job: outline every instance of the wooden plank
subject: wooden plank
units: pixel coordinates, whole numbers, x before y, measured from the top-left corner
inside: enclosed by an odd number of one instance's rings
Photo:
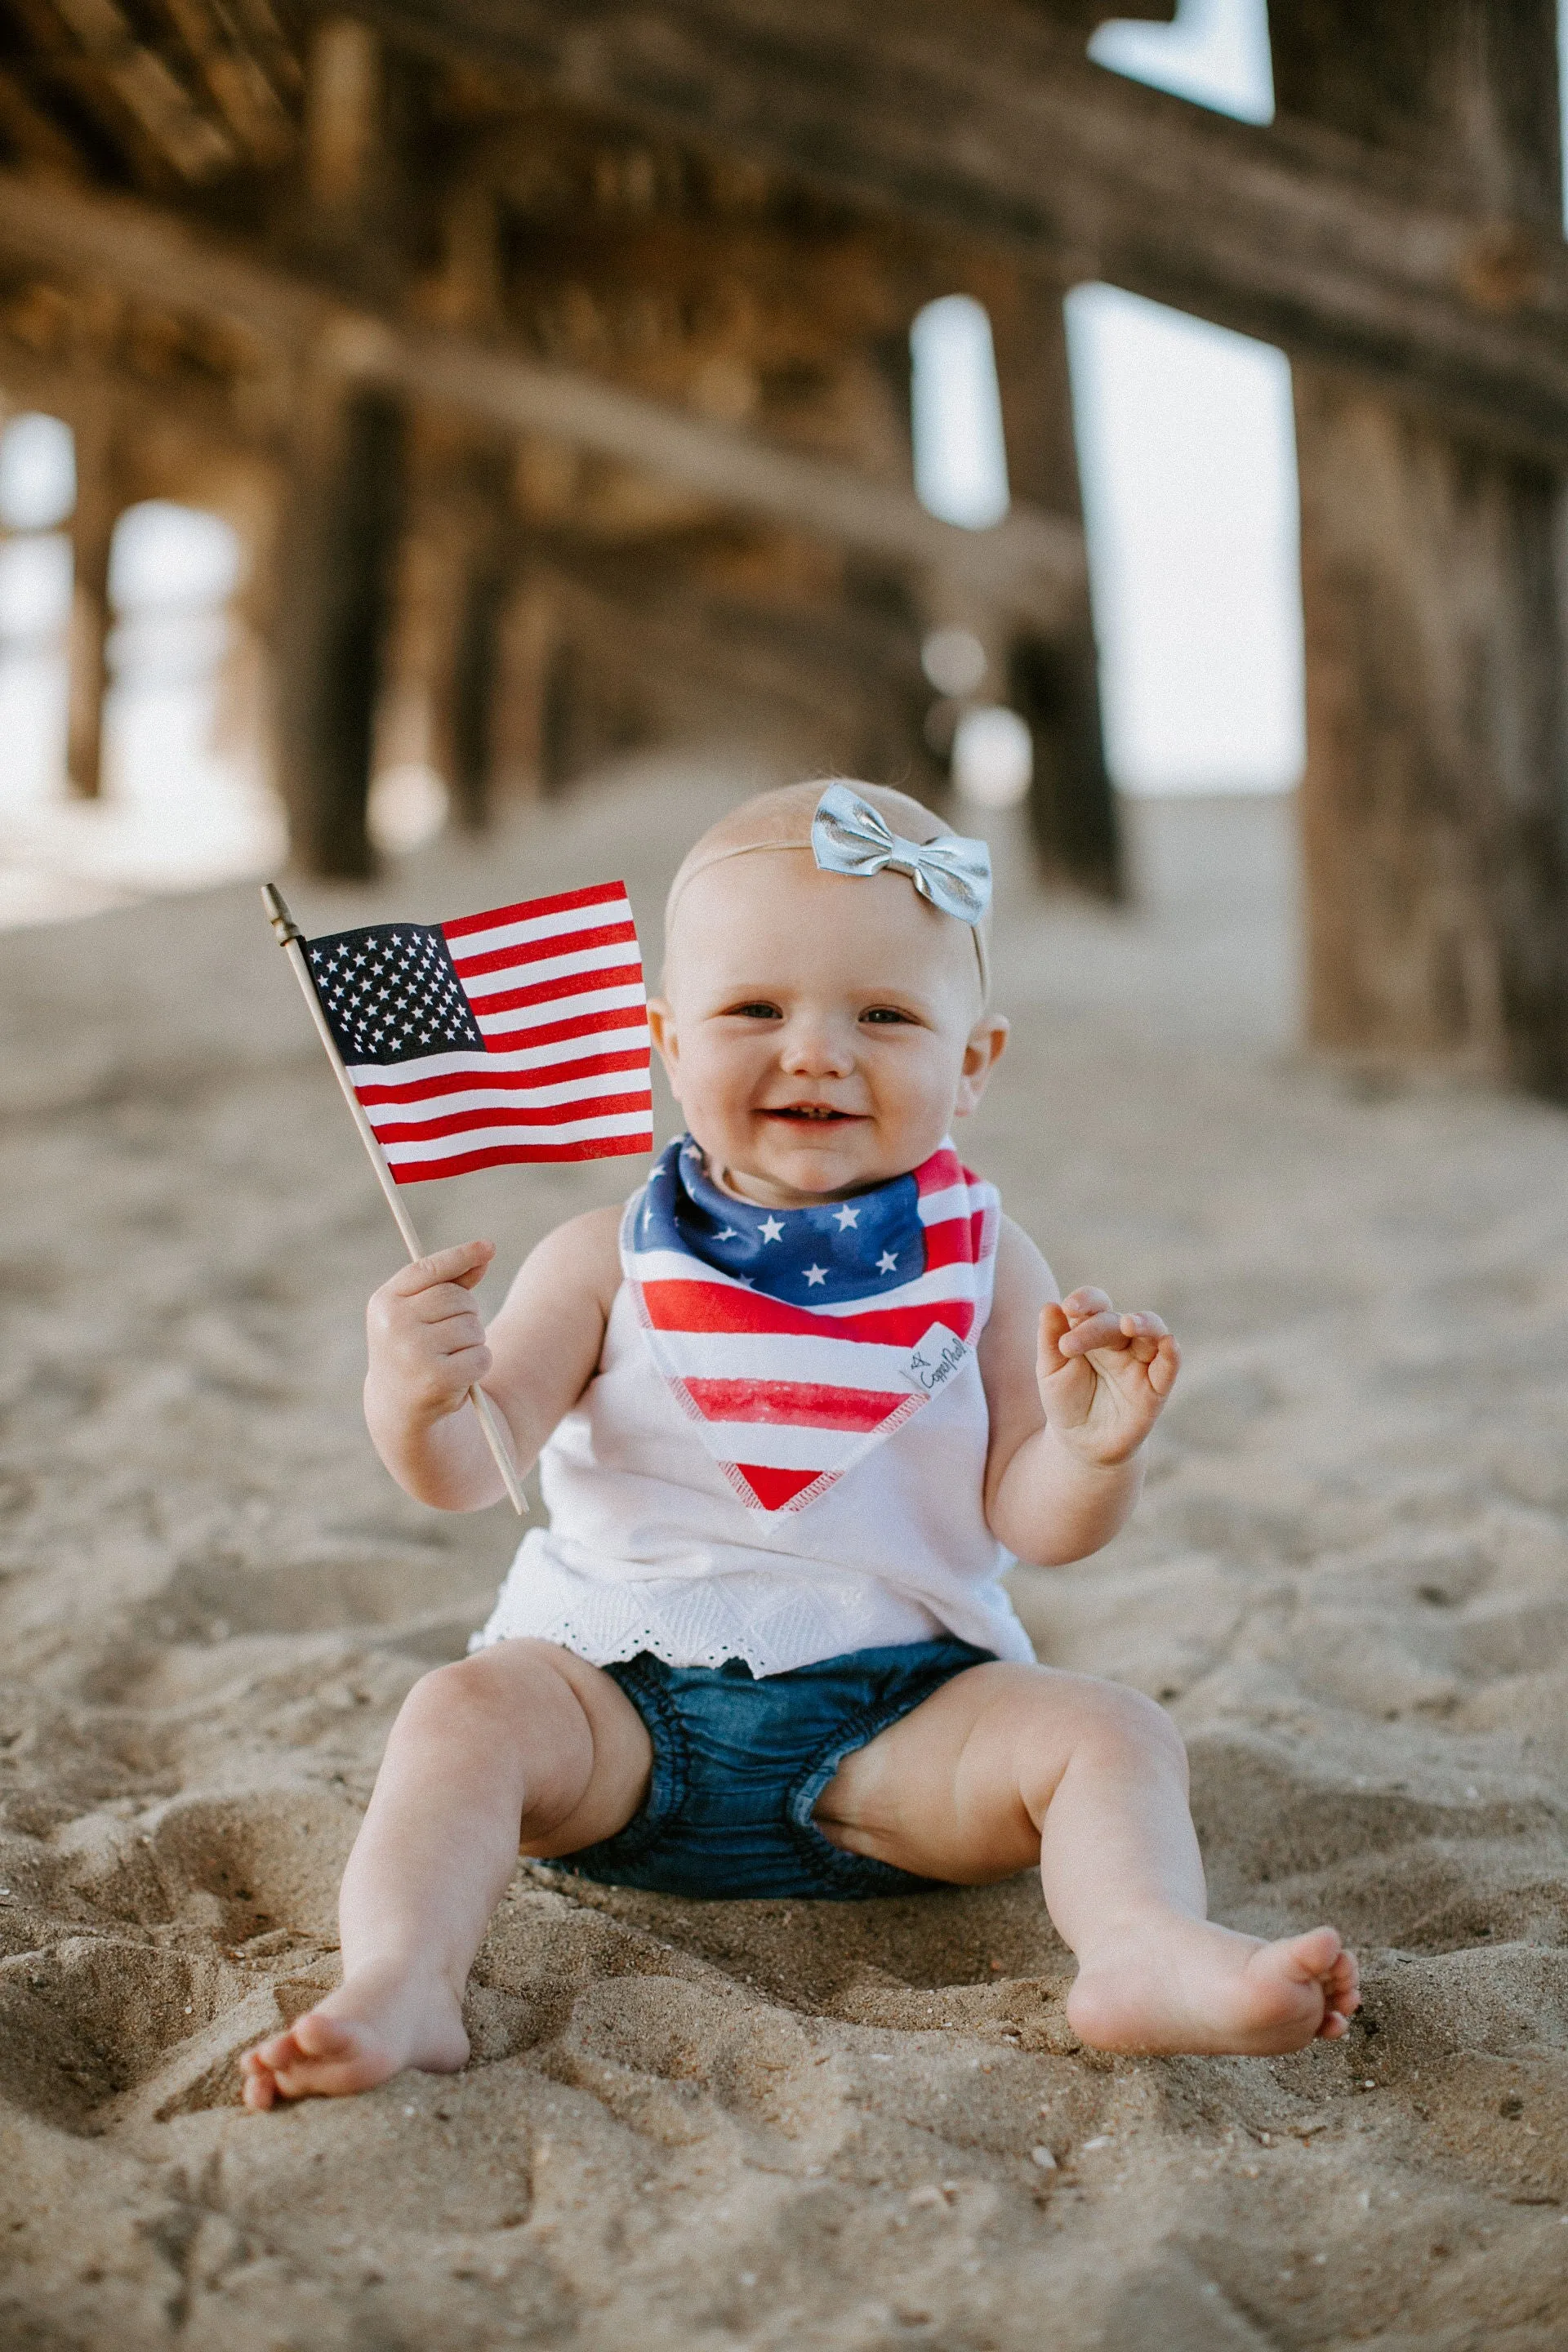
[[[1450,171],[1462,156],[1477,194],[1497,214],[1532,222],[1552,234],[1562,234],[1563,192],[1557,62],[1557,0],[1425,0],[1415,7],[1406,0],[1275,0],[1269,11],[1270,50],[1277,101],[1285,116],[1331,125],[1386,154],[1405,157],[1423,170]]]
[[[51,117],[40,107],[14,69],[0,70],[0,133],[12,155],[41,172],[76,178],[80,172],[80,158],[75,146]]]
[[[1052,632],[1016,624],[1010,632],[1000,692],[1031,729],[1034,762],[1028,809],[1035,839],[1047,868],[1112,901],[1122,896],[1125,879],[1116,799],[1105,761],[1099,687],[1098,654],[1087,577],[1075,607]],[[1077,516],[1080,509],[1064,310],[1061,287],[1016,267],[986,289],[993,327],[1010,481],[1015,493]]]
[[[910,493],[834,463],[770,445],[742,430],[664,405],[595,378],[523,362],[477,341],[422,330],[402,329],[343,336],[344,363],[364,377],[395,383],[422,400],[455,408],[513,431],[539,433],[626,462],[694,489],[715,503],[758,514],[890,562],[925,567],[968,582],[994,603],[1052,621],[1083,577],[1082,532],[1069,521],[1020,505],[987,531],[966,531],[929,516]]]
[[[249,160],[266,169],[280,163],[296,143],[293,120],[261,61],[217,0],[163,0],[162,5],[232,138]]]
[[[1466,156],[1412,158],[1313,122],[1281,119],[1267,129],[1234,121],[1100,69],[1024,0],[363,0],[362,12],[390,34],[435,54],[504,67],[576,105],[601,108],[757,158],[814,184],[946,229],[1021,247],[1069,282],[1100,277],[1304,352],[1394,382],[1486,432],[1538,447],[1568,444],[1568,258],[1560,235],[1511,216]]]
[[[395,405],[380,392],[350,391],[329,380],[318,380],[300,404],[279,568],[286,585],[278,617],[278,717],[281,780],[298,853],[313,871],[329,876],[362,877],[373,868],[366,810],[403,506],[403,421]]]
[[[450,680],[452,785],[458,815],[471,829],[482,826],[490,813],[496,743],[495,716],[502,673],[501,639],[510,583],[496,550],[480,545],[470,551],[455,619]]]
[[[104,706],[108,686],[107,646],[110,629],[109,570],[113,532],[124,502],[119,475],[114,394],[109,384],[101,384],[75,400],[70,418],[75,444],[77,499],[69,527],[73,562],[73,591],[68,642],[68,771],[72,788],[85,798],[100,794]]]
[[[523,575],[535,603],[531,656],[539,682],[541,776],[549,788],[644,726],[667,738],[696,719],[702,727],[763,727],[789,746],[789,758],[804,772],[898,779],[919,796],[936,785],[920,731],[929,698],[911,632],[894,616],[846,605],[788,609],[709,589],[690,577],[646,560],[600,556],[579,545]]]
[[[1295,367],[1307,672],[1308,760],[1302,792],[1311,1035],[1322,1046],[1376,1064],[1428,1063],[1568,1095],[1568,586],[1562,562],[1568,513],[1563,467],[1483,445],[1401,397],[1307,362]],[[1281,78],[1297,106],[1354,107],[1403,147],[1468,152],[1501,200],[1539,216],[1556,202],[1553,0],[1516,0],[1486,11],[1452,0],[1408,13],[1394,0],[1285,0],[1278,29]]]
[[[540,433],[687,486],[722,507],[766,517],[892,563],[947,572],[1002,606],[1028,613],[1047,626],[1082,588],[1082,533],[1075,522],[1019,506],[992,530],[966,531],[930,517],[909,492],[583,374],[543,365],[480,338],[353,310],[312,285],[225,247],[158,211],[0,174],[0,249],[74,276],[110,280],[127,296],[234,320],[350,379],[453,410],[510,434]]]
[[[1296,370],[1308,677],[1308,761],[1303,791],[1310,1032],[1316,1045],[1375,1066],[1427,1063],[1568,1094],[1568,1014],[1563,821],[1563,613],[1554,562],[1561,484],[1546,467],[1466,445],[1432,418],[1307,365]]]
[[[360,22],[335,13],[313,26],[309,50],[304,151],[309,194],[313,203],[331,208],[351,209],[365,201],[376,164],[382,98],[380,46],[373,30]]]
[[[237,160],[237,146],[226,131],[205,114],[162,56],[135,38],[128,17],[113,0],[47,0],[50,7],[77,44],[82,67],[73,77],[78,89],[90,100],[101,88],[177,178],[196,186],[226,170]]]

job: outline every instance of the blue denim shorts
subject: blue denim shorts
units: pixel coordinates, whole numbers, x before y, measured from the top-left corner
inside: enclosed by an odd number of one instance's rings
[[[605,1883],[695,1898],[858,1898],[930,1891],[941,1884],[835,1845],[812,1821],[814,1808],[842,1761],[964,1669],[986,1662],[993,1654],[952,1638],[850,1653],[773,1676],[757,1677],[738,1659],[718,1667],[670,1668],[647,1652],[606,1668],[642,1716],[653,1746],[652,1777],[644,1806],[621,1831],[552,1864]]]

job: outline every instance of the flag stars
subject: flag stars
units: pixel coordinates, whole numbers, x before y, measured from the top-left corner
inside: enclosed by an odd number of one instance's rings
[[[826,1283],[827,1270],[815,1264],[804,1269],[805,1279],[808,1286],[819,1286]]]
[[[891,1274],[897,1269],[897,1255],[889,1251],[884,1251],[878,1261],[878,1272],[884,1275]]]
[[[446,950],[438,936],[411,927],[395,933],[374,929],[306,943],[321,1003],[335,1028],[341,1047],[362,1061],[406,1062],[428,1053],[467,1048],[483,1054],[487,1049],[466,995],[446,960]]]
[[[763,1220],[760,1228],[761,1237],[764,1244],[781,1242],[784,1231],[782,1222],[771,1216]]]
[[[836,1215],[835,1221],[837,1224],[841,1233],[848,1229],[856,1227],[858,1223],[859,1211],[846,1204],[841,1205]]]

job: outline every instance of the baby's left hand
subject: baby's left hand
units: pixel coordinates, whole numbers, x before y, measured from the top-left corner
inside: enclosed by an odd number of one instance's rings
[[[1042,1309],[1037,1380],[1049,1426],[1063,1444],[1087,1462],[1108,1466],[1126,1462],[1146,1438],[1175,1381],[1180,1363],[1179,1348],[1160,1318],[1152,1313],[1120,1313],[1103,1291],[1085,1287]]]

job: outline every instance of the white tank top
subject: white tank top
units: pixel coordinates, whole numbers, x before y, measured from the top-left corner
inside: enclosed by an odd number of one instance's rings
[[[521,1635],[550,1640],[600,1665],[649,1652],[671,1666],[715,1666],[740,1658],[760,1677],[865,1648],[924,1642],[950,1633],[1009,1660],[1031,1660],[1032,1647],[998,1580],[1011,1559],[989,1531],[982,1510],[989,1414],[975,1354],[912,1416],[804,1510],[774,1516],[746,1507],[700,1441],[654,1361],[632,1295],[624,1283],[613,1303],[599,1372],[541,1454],[541,1485],[552,1524],[526,1534],[490,1617],[471,1647]]]

